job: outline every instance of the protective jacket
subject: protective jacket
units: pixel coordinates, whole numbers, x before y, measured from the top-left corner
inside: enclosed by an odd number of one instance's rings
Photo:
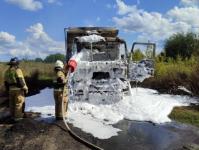
[[[10,67],[5,73],[5,77],[4,75],[5,83],[4,81],[7,91],[8,89],[9,97],[9,105],[11,116],[16,120],[23,118],[25,106],[25,93],[29,92],[28,91],[28,90],[23,74],[21,69],[17,67]]]
[[[68,90],[66,85],[67,81],[66,76],[64,72],[65,71],[59,70],[57,70],[55,71],[56,75],[54,82],[54,91],[55,107],[55,115],[57,120],[60,119],[62,119],[63,115],[62,112],[62,101],[64,105],[64,109],[63,111],[66,113],[64,114],[65,116],[67,111],[68,97],[67,99],[68,94]]]
[[[22,70],[18,67],[10,67],[5,73],[4,80],[5,78],[5,83],[4,81],[6,89],[17,89],[15,90],[20,89],[25,90],[26,93],[28,89],[23,75]]]
[[[67,87],[66,86],[67,81],[66,76],[64,72],[65,71],[59,70],[57,70],[56,72],[55,70],[56,76],[54,80],[54,88],[57,92],[58,91],[62,90]]]

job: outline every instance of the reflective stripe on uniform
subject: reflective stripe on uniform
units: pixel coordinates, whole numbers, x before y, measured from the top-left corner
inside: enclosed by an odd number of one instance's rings
[[[20,68],[17,68],[16,71],[16,76],[19,78],[24,78],[22,71]]]

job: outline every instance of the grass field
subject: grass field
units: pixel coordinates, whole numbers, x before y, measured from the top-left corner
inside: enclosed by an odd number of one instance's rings
[[[184,123],[193,125],[199,127],[199,106],[189,106],[185,107],[175,107],[169,116],[171,119]]]
[[[34,85],[40,81],[52,80],[54,75],[53,76],[54,72],[53,69],[53,64],[50,64],[38,62],[21,62],[20,65],[19,65],[22,70],[25,77],[29,85],[30,86]],[[4,80],[4,73],[5,71],[9,66],[4,63],[0,63],[0,73],[1,71],[0,78],[0,86],[2,87]]]
[[[170,91],[175,91],[178,87],[179,86],[183,86],[192,91],[194,95],[199,95],[199,63],[197,59],[198,58],[193,58],[189,60],[179,60],[175,61],[171,60],[167,62],[165,61],[156,61],[155,73],[154,77],[146,80],[142,83],[143,86],[155,89],[169,92]]]

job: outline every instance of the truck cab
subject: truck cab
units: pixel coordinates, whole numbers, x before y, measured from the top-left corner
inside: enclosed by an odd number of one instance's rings
[[[123,99],[124,95],[131,95],[131,88],[130,83],[131,79],[135,81],[137,76],[133,75],[138,69],[140,74],[139,65],[130,59],[133,52],[133,49],[129,54],[128,52],[126,42],[122,39],[118,37],[118,30],[114,28],[100,27],[79,27],[77,28],[69,28],[65,29],[66,40],[66,58],[68,62],[74,55],[78,61],[76,71],[71,75],[72,81],[72,85],[73,93],[72,100],[78,100],[89,101],[89,103],[102,104],[108,104],[117,102]],[[146,74],[145,65],[148,64],[148,60],[143,60],[140,64],[144,70],[144,74]]]

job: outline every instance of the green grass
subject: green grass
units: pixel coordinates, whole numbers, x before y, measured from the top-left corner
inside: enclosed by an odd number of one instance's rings
[[[170,59],[166,61],[157,61],[156,59],[155,69],[155,73],[154,78],[152,78],[145,80],[142,84],[143,86],[159,90],[160,91],[170,91],[174,90],[178,88],[178,86],[183,86],[192,91],[194,95],[199,95],[199,82],[196,81],[199,81],[199,65],[198,58],[194,58],[194,57],[189,60],[184,60],[178,59],[180,60],[174,60]]]
[[[190,76],[193,72],[195,67],[199,64],[198,59],[199,58],[193,57],[191,59],[187,60],[183,60],[179,58],[177,60],[169,59],[166,61],[160,61],[156,60],[155,73],[155,77],[158,78],[164,77],[169,75],[170,76],[176,76],[178,74],[183,74],[187,76]]]
[[[172,119],[179,122],[193,125],[199,127],[199,106],[190,106],[186,107],[175,107],[169,116]]]

